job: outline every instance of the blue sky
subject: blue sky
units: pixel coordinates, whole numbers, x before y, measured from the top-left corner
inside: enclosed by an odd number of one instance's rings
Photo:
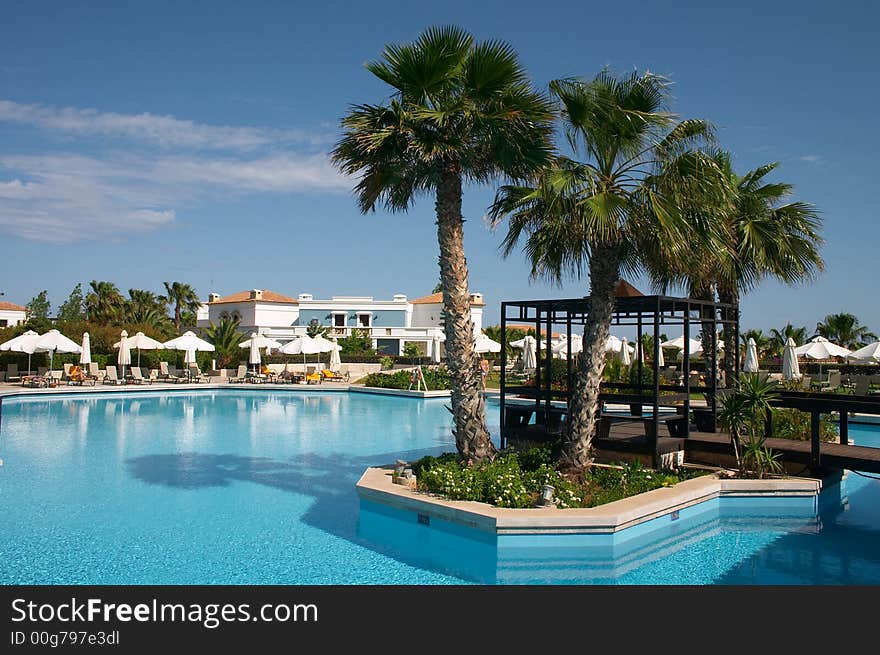
[[[743,301],[743,326],[767,329],[789,321],[811,327],[827,313],[851,311],[876,332],[880,331],[880,306],[873,302],[878,240],[874,235],[878,97],[875,29],[880,12],[872,3],[838,2],[831,7],[799,2],[690,3],[492,2],[397,3],[181,2],[34,2],[8,4],[0,28],[0,286],[6,300],[23,304],[44,288],[56,307],[77,282],[110,279],[120,287],[160,290],[165,279],[192,283],[202,296],[257,287],[289,294],[415,296],[428,294],[438,278],[433,202],[425,197],[409,213],[360,215],[350,194],[351,183],[328,166],[326,155],[338,135],[338,122],[350,103],[383,101],[389,90],[362,68],[389,42],[409,41],[430,24],[457,23],[478,37],[510,41],[539,87],[568,74],[590,77],[606,66],[617,72],[648,69],[671,78],[677,114],[711,120],[740,172],[772,160],[781,164],[776,178],[796,185],[796,198],[816,204],[823,217],[827,271],[814,283],[793,290],[768,281]],[[528,280],[528,268],[519,254],[503,261],[498,252],[499,237],[481,221],[494,189],[473,187],[465,191],[466,243],[472,289],[486,294],[488,323],[497,323],[501,299],[585,295],[587,281],[569,281],[561,289]]]

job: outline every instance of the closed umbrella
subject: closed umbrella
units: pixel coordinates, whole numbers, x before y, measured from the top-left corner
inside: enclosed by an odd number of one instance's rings
[[[522,359],[524,370],[533,370],[537,368],[536,344],[537,344],[536,340],[532,335],[527,335],[524,339]]]
[[[559,342],[552,347],[553,352],[561,357],[566,357],[570,354],[576,354],[582,352],[583,348],[581,335],[576,334],[572,334],[570,340],[566,337],[562,337]]]
[[[121,367],[121,376],[124,381],[125,378],[125,366],[131,364],[130,346],[128,340],[128,334],[126,330],[121,331],[121,339],[118,343],[118,351],[117,362]]]
[[[342,347],[338,345],[338,342],[336,336],[331,340],[334,346],[330,353],[329,369],[333,372],[339,372],[342,364],[340,354]]]
[[[754,338],[750,337],[747,342],[745,358],[742,371],[746,373],[754,373],[758,371],[759,365],[756,344]]]
[[[431,353],[433,362],[438,364],[442,361],[441,354],[441,341],[439,336],[435,335],[432,341],[432,351]]]
[[[81,347],[82,352],[79,360],[80,364],[86,365],[91,363],[90,340],[90,336],[88,332],[84,332]]]
[[[784,348],[782,372],[783,378],[787,380],[800,379],[801,375],[798,360],[796,354],[796,345],[793,339],[789,337]]]
[[[28,353],[28,375],[31,375],[31,356],[36,350],[36,344],[41,335],[31,329],[18,336],[1,344],[0,345],[0,350],[6,351]]]
[[[631,365],[630,351],[630,347],[628,346],[626,337],[621,338],[621,347],[619,353],[619,358],[622,365],[627,366]]]
[[[56,352],[63,353],[81,353],[81,346],[61,333],[57,329],[53,329],[40,337],[35,343],[35,352],[48,352],[50,356],[50,371],[52,371],[54,355]]]

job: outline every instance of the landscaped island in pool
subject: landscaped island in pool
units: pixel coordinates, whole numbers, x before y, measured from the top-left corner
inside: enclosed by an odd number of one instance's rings
[[[853,474],[824,489],[815,512],[777,512],[707,503],[681,514],[676,524],[647,522],[617,545],[563,540],[499,541],[453,530],[439,538],[367,505],[361,513],[355,484],[366,468],[452,449],[447,399],[420,399],[320,391],[216,389],[3,398],[0,439],[0,582],[7,584],[404,584],[493,583],[775,584],[782,583],[853,584],[880,582],[880,482]],[[876,427],[850,427],[856,442],[880,441]]]

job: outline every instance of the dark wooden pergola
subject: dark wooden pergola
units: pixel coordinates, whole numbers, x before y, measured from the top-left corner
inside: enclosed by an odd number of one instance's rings
[[[717,331],[721,328],[733,330],[737,344],[739,340],[738,309],[733,305],[695,299],[643,294],[621,279],[617,287],[612,326],[636,326],[638,350],[643,334],[653,334],[654,351],[651,357],[652,384],[642,383],[646,357],[637,357],[631,366],[638,367],[636,382],[603,383],[600,393],[600,404],[611,402],[631,405],[631,415],[607,417],[605,425],[610,421],[636,421],[644,424],[648,445],[656,451],[661,407],[675,406],[681,418],[676,425],[666,424],[684,438],[690,432],[691,392],[703,392],[707,400],[707,408],[693,411],[699,424],[714,426],[717,412],[718,378]],[[508,323],[534,326],[537,343],[537,367],[534,373],[534,385],[509,384],[506,349],[501,350],[500,412],[502,446],[508,445],[508,438],[551,439],[559,434],[570,403],[576,355],[568,353],[566,362],[567,382],[564,389],[553,389],[551,371],[553,356],[551,345],[554,331],[565,334],[570,344],[572,334],[582,332],[590,311],[590,301],[586,298],[506,301],[501,304],[502,343],[506,343]],[[684,335],[681,383],[662,382],[657,365],[661,340],[659,334],[670,327],[681,327]],[[688,345],[693,330],[697,334],[708,334],[710,343],[702,347],[705,364],[705,382],[701,385],[692,385],[689,374],[692,354]],[[652,411],[650,417],[642,416],[643,405],[651,405]],[[735,356],[734,374],[739,375],[739,357]]]

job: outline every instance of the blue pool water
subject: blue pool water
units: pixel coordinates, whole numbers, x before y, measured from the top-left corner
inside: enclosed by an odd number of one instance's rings
[[[305,584],[446,584],[451,583],[676,584],[880,584],[880,482],[850,472],[840,484],[825,488],[818,504],[782,498],[770,508],[747,501],[713,501],[643,525],[615,539],[488,537],[434,521],[428,531],[400,514],[366,503],[360,509],[354,485],[366,467],[451,450],[450,417],[443,399],[426,400],[320,391],[207,390],[203,391],[3,399],[0,440],[0,584],[150,584],[154,583]],[[857,443],[880,445],[880,428],[851,425],[850,433]]]

